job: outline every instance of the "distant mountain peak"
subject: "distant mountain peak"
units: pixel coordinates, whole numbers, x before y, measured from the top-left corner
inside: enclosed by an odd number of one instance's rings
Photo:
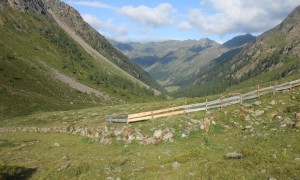
[[[248,33],[244,35],[240,35],[233,38],[221,45],[224,47],[229,48],[231,48],[238,47],[253,41],[257,38],[256,37]]]

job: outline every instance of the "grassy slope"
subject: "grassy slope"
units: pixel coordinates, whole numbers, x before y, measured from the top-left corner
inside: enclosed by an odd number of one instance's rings
[[[149,99],[155,99],[149,91],[136,85],[125,78],[120,77],[111,70],[104,69],[106,66],[89,55],[78,45],[73,41],[57,26],[48,20],[33,14],[9,10],[5,8],[1,4],[0,31],[0,49],[1,53],[0,58],[1,106],[0,110],[1,118],[13,116],[29,114],[38,111],[43,111],[64,110],[119,103],[123,101],[145,101]],[[108,99],[99,98],[75,91],[53,77],[52,69],[55,69],[84,84],[86,84],[108,95]],[[130,90],[126,86],[135,87],[136,92],[129,93]],[[119,86],[115,83],[116,81],[123,85]]]
[[[251,112],[241,111],[239,105],[228,107],[222,110],[212,110],[212,114],[216,123],[208,134],[199,129],[199,125],[193,123],[190,119],[201,120],[207,115],[203,112],[177,116],[150,121],[131,124],[130,129],[140,128],[143,133],[153,134],[154,129],[175,128],[174,143],[160,143],[152,145],[140,145],[135,142],[127,144],[122,141],[113,141],[111,145],[103,145],[90,139],[75,135],[52,133],[31,133],[19,132],[1,133],[0,144],[0,163],[33,169],[37,171],[32,175],[32,179],[49,178],[59,179],[80,178],[86,179],[95,178],[120,177],[124,179],[132,178],[139,179],[220,179],[265,179],[269,178],[284,179],[294,179],[298,177],[300,170],[300,165],[296,158],[300,158],[299,130],[288,126],[283,128],[279,127],[280,120],[273,113],[284,118],[288,117],[295,121],[295,113],[300,111],[300,89],[298,88],[289,93],[280,93],[275,96],[269,95],[261,97],[261,105],[243,109],[251,111],[264,110],[264,114],[257,117],[253,116]],[[170,106],[174,104],[182,104],[184,100],[159,103],[135,104],[124,106],[118,106],[88,109],[73,111],[65,111],[39,114],[3,122],[3,126],[38,126],[42,127],[75,125],[96,127],[100,125],[106,125],[110,129],[124,126],[121,124],[112,124],[104,122],[103,116],[112,113],[137,112],[148,109],[156,109],[162,106]],[[246,157],[239,160],[226,160],[223,155],[233,151],[242,152]],[[180,138],[185,129],[191,129],[188,138]],[[249,124],[254,130],[241,130]],[[251,121],[244,121],[245,115],[250,115]],[[180,164],[179,168],[172,167],[175,162]],[[271,100],[275,100],[276,105],[270,105]],[[54,143],[59,143],[59,147],[54,146]],[[250,103],[254,101],[246,101]]]

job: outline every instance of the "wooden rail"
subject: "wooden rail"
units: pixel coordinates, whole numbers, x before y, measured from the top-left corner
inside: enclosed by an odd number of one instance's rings
[[[174,107],[151,111],[132,114],[124,115],[126,114],[118,115],[114,114],[106,117],[106,120],[112,122],[124,122],[128,123],[147,120],[153,120],[162,117],[177,115],[182,114],[195,112],[202,111],[207,111],[210,109],[214,109],[221,108],[232,105],[237,104],[242,104],[246,100],[254,99],[267,94],[271,93],[275,94],[276,92],[280,92],[286,90],[290,90],[296,87],[300,87],[300,79],[274,86],[264,88],[260,88],[258,85],[256,90],[243,94],[237,94],[233,96],[226,98],[222,97],[216,100],[208,102],[207,99],[205,102]]]

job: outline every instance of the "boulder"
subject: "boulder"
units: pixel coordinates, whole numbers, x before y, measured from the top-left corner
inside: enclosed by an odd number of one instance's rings
[[[175,162],[172,164],[173,168],[177,169],[180,168],[181,164],[177,162]]]
[[[298,122],[295,122],[294,127],[298,129],[300,129],[300,121],[296,121]]]
[[[173,137],[173,133],[171,132],[169,132],[163,136],[163,141],[165,141],[169,140]]]
[[[163,131],[160,129],[155,131],[154,130],[153,137],[156,138],[160,138],[162,135]]]
[[[264,111],[262,110],[257,110],[254,112],[256,117],[258,116],[262,116],[260,115],[264,114]]]
[[[245,157],[243,154],[235,151],[234,152],[230,152],[224,155],[226,159],[240,159]]]

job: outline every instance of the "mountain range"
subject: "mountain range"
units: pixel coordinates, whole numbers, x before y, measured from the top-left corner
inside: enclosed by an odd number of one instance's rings
[[[163,86],[170,91],[180,88],[182,83],[191,78],[199,72],[201,68],[208,64],[216,58],[226,56],[224,53],[231,54],[239,49],[243,45],[255,40],[255,37],[250,34],[246,34],[234,38],[223,44],[220,44],[212,40],[206,38],[198,40],[188,40],[182,41],[176,40],[172,40],[160,42],[140,43],[132,42],[126,43],[122,43],[111,40],[110,41],[113,45],[129,57],[134,62],[140,66],[146,71]]]
[[[250,34],[242,35],[233,38],[225,43],[221,44],[208,39],[180,41],[170,41],[146,43],[120,43],[111,41],[114,46],[128,56],[131,60],[139,65],[163,86],[177,97],[188,96],[188,97],[203,96],[210,94],[215,94],[223,92],[230,87],[249,82],[254,82],[251,84],[256,84],[281,79],[290,75],[295,78],[299,72],[299,44],[300,38],[299,25],[300,21],[299,17],[300,11],[299,5],[291,14],[278,25],[259,36],[255,37]]]
[[[172,40],[160,42],[142,43],[134,42],[124,43],[108,40],[83,20],[77,10],[58,0],[0,0],[0,100],[0,115],[4,118],[30,114],[41,111],[50,111],[76,109],[87,107],[112,105],[126,103],[160,100],[162,96],[157,96],[160,92],[164,92],[164,88],[173,93],[174,97],[195,97],[221,93],[230,88],[236,88],[250,84],[254,85],[284,78],[299,78],[300,60],[300,7],[298,7],[279,25],[257,37],[249,34],[238,36],[222,44],[216,42],[206,38],[198,40],[188,40],[182,41]]]
[[[0,0],[0,81],[1,117],[14,116],[30,114],[38,111],[61,110],[73,109],[98,105],[103,105],[137,101],[144,101],[155,98],[154,93],[158,94],[158,91],[164,91],[151,77],[138,66],[133,63],[123,54],[117,50],[100,34],[84,21],[80,15],[75,9],[64,3],[57,0],[30,0],[26,1],[12,0]]]

